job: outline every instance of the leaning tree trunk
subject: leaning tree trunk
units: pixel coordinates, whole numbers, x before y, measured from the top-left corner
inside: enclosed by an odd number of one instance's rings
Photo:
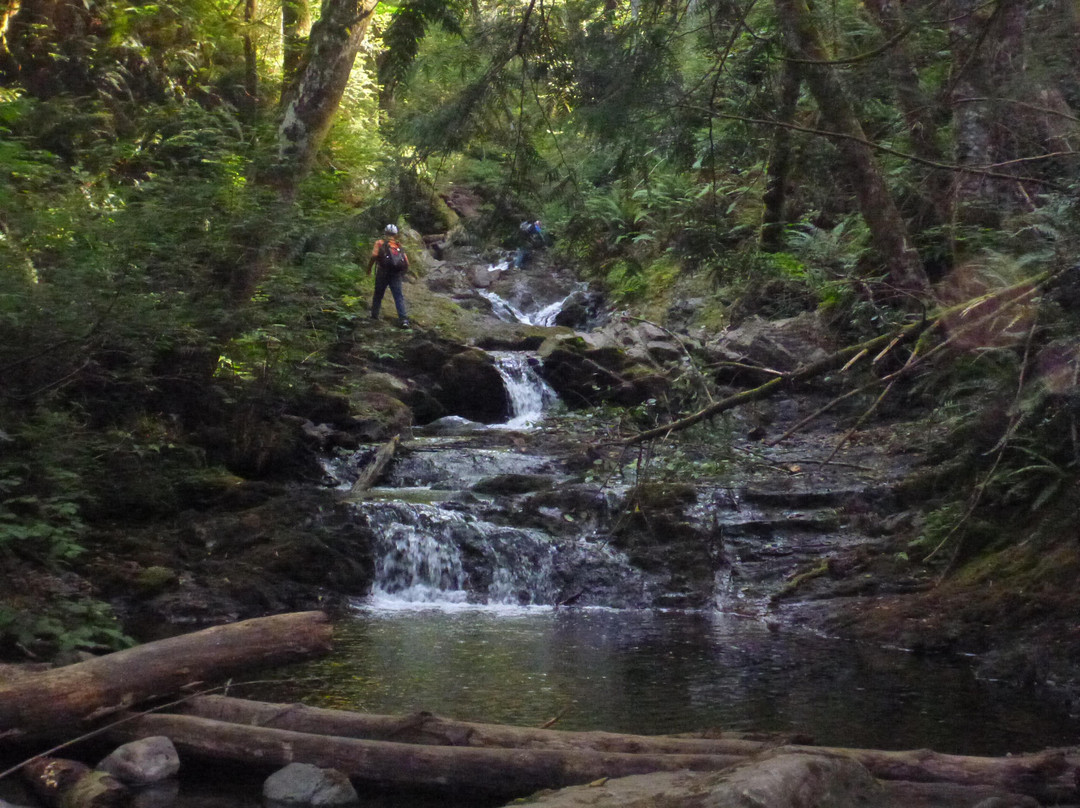
[[[845,90],[828,59],[806,0],[773,0],[789,51],[801,60],[802,78],[810,90],[823,116],[837,136],[835,143],[856,193],[861,213],[870,231],[872,244],[886,265],[891,283],[900,290],[917,295],[923,295],[930,285],[917,253],[909,242],[907,228],[886,185],[884,177]]]
[[[332,122],[342,97],[357,54],[368,29],[377,0],[324,0],[320,20],[313,26],[309,40],[306,63],[284,105],[282,119],[278,131],[278,164],[274,179],[279,188],[289,196],[309,170]]]

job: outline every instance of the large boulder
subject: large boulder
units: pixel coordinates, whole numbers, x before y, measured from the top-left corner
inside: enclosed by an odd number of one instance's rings
[[[807,312],[794,317],[771,321],[756,317],[749,318],[738,327],[727,331],[702,348],[707,364],[717,368],[717,379],[723,383],[754,386],[775,377],[775,372],[790,372],[824,358],[836,349],[835,341],[817,313]]]
[[[508,419],[509,406],[503,380],[492,357],[480,349],[470,349],[452,356],[439,371],[439,381],[442,389],[439,399],[449,413],[483,423],[499,423]]]
[[[311,764],[293,762],[268,777],[264,784],[263,795],[268,806],[285,808],[349,806],[358,804],[359,800],[357,793],[347,777],[337,769],[324,769]]]
[[[638,775],[559,790],[540,796],[530,803],[537,808],[653,808],[660,806],[721,806],[728,808],[860,808],[888,804],[882,798],[881,787],[861,764],[852,760],[804,754],[783,754],[745,764],[720,773],[676,772]]]
[[[139,786],[158,782],[175,776],[180,768],[180,761],[176,748],[167,736],[152,736],[127,743],[117,748],[98,764],[97,769],[107,772],[125,784]]]
[[[591,349],[613,348],[620,351],[633,362],[658,367],[668,363],[679,362],[685,357],[686,351],[679,338],[670,332],[654,324],[645,322],[636,322],[624,319],[616,319],[593,332],[581,335]]]
[[[637,364],[616,346],[590,347],[580,338],[557,337],[547,340],[538,352],[543,362],[539,373],[569,407],[591,406],[603,403],[613,403],[625,406],[634,406],[661,394],[667,388],[667,380],[655,370],[655,365]]]

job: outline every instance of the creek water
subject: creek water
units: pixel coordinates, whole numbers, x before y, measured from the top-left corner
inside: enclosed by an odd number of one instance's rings
[[[706,729],[801,732],[823,745],[889,749],[926,748],[960,754],[1003,754],[1077,742],[1077,723],[1035,697],[978,682],[963,660],[931,660],[898,650],[854,644],[795,629],[773,631],[762,622],[720,612],[628,611],[600,609],[483,608],[447,604],[440,608],[376,596],[338,626],[335,651],[330,657],[290,669],[287,681],[259,686],[260,698],[378,713],[408,713],[423,710],[462,720],[538,726],[559,715],[558,727],[570,730],[598,729],[645,734],[684,732]]]

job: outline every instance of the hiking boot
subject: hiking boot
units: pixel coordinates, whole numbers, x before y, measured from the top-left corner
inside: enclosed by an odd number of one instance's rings
[[[404,319],[399,322],[399,327],[403,329],[411,329],[411,324],[408,319]]]

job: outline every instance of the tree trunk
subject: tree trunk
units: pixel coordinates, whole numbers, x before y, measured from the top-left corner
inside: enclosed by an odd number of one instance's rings
[[[792,132],[787,126],[779,126],[774,129],[772,146],[767,171],[766,187],[763,197],[764,210],[760,238],[761,248],[767,252],[781,252],[784,247],[783,239],[784,229],[788,222],[787,211],[787,190],[792,160],[791,148]],[[777,119],[782,123],[794,122],[801,83],[800,72],[796,64],[786,60],[783,65]]]
[[[662,755],[611,753],[579,750],[534,750],[431,746],[326,736],[276,729],[246,726],[181,715],[146,714],[118,725],[108,733],[112,739],[125,740],[161,735],[169,737],[182,756],[186,754],[259,766],[278,766],[297,761],[335,769],[369,785],[387,788],[421,788],[506,798],[523,796],[540,790],[653,771],[720,770],[744,758],[731,755]]]
[[[0,739],[75,730],[92,721],[130,707],[148,698],[176,693],[181,688],[223,678],[254,667],[283,664],[328,652],[332,630],[326,615],[321,612],[304,612],[258,618],[161,640],[72,665],[41,672],[0,684]]]
[[[923,296],[930,286],[918,255],[909,242],[906,225],[895,204],[849,99],[832,66],[826,64],[827,57],[806,0],[774,0],[780,22],[789,51],[801,60],[802,77],[813,95],[823,116],[838,136],[835,143],[856,194],[862,215],[870,231],[872,243],[887,268],[892,285],[904,292]]]
[[[253,32],[257,11],[257,0],[244,0],[244,17],[245,27],[243,41],[245,64],[244,86],[245,96],[242,108],[242,114],[248,125],[254,125],[257,119],[259,96],[259,84],[257,55]]]
[[[710,755],[746,755],[758,753],[776,744],[742,739],[709,739],[630,735],[605,732],[575,732],[453,721],[426,713],[404,716],[362,714],[346,711],[314,708],[301,705],[274,704],[221,696],[206,696],[190,700],[179,708],[183,714],[212,720],[315,734],[412,744],[498,748],[573,750],[626,753]]]
[[[991,5],[989,17],[984,12],[988,7],[977,0],[958,0],[953,6],[951,34],[953,57],[950,100],[953,110],[954,160],[957,165],[973,170],[956,174],[952,188],[953,222],[980,227],[1000,227],[1004,215],[1017,209],[1023,194],[1019,184],[983,176],[978,169],[1017,156],[1010,143],[1013,136],[1009,122],[1016,123],[1012,110],[1003,110],[996,98],[1005,96],[1008,83],[1018,84],[1024,69],[1023,24],[1026,12],[1021,0],[1002,0]]]
[[[899,107],[907,126],[913,155],[927,161],[942,164],[947,163],[947,157],[938,144],[938,104],[922,89],[915,65],[904,45],[904,33],[911,24],[898,0],[866,0],[865,6],[871,12],[885,36],[897,41],[888,51],[886,64]],[[927,189],[919,222],[924,229],[944,225],[949,221],[951,174],[932,168],[926,184]]]
[[[282,76],[281,99],[283,103],[295,89],[295,83],[302,66],[306,42],[311,29],[311,18],[308,0],[282,0]]]
[[[369,25],[378,0],[324,0],[320,20],[312,27],[305,64],[294,89],[285,101],[281,123],[278,130],[278,163],[272,180],[288,197],[310,169],[332,122],[342,97],[358,51]]]

